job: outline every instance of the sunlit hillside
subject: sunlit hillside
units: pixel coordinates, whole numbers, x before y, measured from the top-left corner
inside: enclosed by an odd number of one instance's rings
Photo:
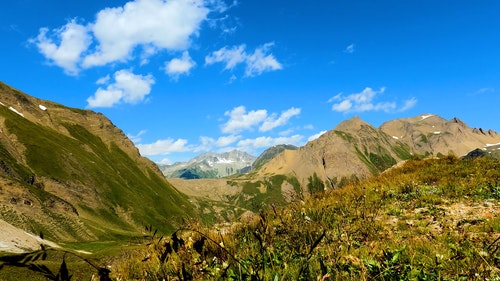
[[[352,183],[340,189],[317,193],[308,199],[298,198],[289,206],[279,209],[270,206],[246,223],[235,225],[227,229],[213,228],[204,228],[196,224],[187,225],[185,230],[179,230],[176,234],[184,240],[184,245],[170,251],[169,246],[179,244],[175,235],[160,241],[159,237],[152,238],[151,245],[135,253],[135,259],[119,262],[116,266],[116,275],[135,276],[145,274],[182,280],[186,276],[202,280],[220,279],[225,280],[460,280],[491,280],[500,278],[500,219],[498,215],[500,194],[500,161],[489,158],[460,160],[452,155],[440,159],[412,160],[399,167],[362,182]]]

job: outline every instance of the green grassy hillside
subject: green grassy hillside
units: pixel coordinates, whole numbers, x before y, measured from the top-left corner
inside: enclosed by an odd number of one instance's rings
[[[101,239],[109,239],[118,236],[140,234],[144,225],[155,224],[166,233],[173,231],[177,224],[183,217],[193,215],[192,207],[185,196],[172,187],[162,176],[160,172],[152,170],[151,166],[145,165],[138,154],[135,158],[125,151],[118,137],[109,136],[110,141],[105,142],[101,136],[90,132],[87,127],[64,118],[61,114],[51,117],[55,127],[33,122],[17,114],[4,105],[0,107],[0,119],[3,129],[0,135],[0,169],[2,209],[0,207],[0,218],[12,224],[34,233],[44,232],[47,238],[62,241],[66,240],[73,241]],[[58,109],[67,110],[69,114],[89,118],[96,113],[81,110],[77,112],[62,107]],[[102,135],[108,134],[103,130]]]

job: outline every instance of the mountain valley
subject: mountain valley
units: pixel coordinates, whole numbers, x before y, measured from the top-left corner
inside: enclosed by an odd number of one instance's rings
[[[0,213],[3,220],[15,226],[33,233],[44,232],[46,236],[63,241],[91,240],[140,232],[142,225],[163,222],[164,230],[172,230],[182,218],[194,216],[209,222],[232,220],[247,211],[255,212],[269,204],[284,205],[294,198],[311,195],[312,190],[323,190],[340,188],[349,182],[365,179],[378,174],[407,159],[426,157],[440,157],[450,154],[462,156],[478,148],[486,155],[499,157],[500,135],[492,130],[469,127],[458,118],[446,120],[436,115],[428,114],[388,121],[376,128],[357,117],[342,122],[316,139],[301,147],[282,145],[269,148],[258,157],[236,150],[222,154],[205,153],[187,162],[156,166],[153,162],[141,156],[131,141],[104,116],[90,111],[70,108],[48,101],[41,101],[1,83],[0,130],[0,173],[2,209]]]

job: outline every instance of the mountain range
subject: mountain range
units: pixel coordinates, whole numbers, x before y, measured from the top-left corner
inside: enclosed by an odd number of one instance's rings
[[[356,117],[342,122],[316,139],[299,148],[287,149],[283,146],[258,168],[246,174],[208,182],[201,179],[188,181],[176,180],[174,185],[180,190],[195,197],[200,196],[256,211],[264,205],[271,203],[285,203],[295,197],[308,196],[313,190],[339,188],[351,181],[355,181],[378,174],[408,159],[428,157],[441,157],[451,154],[461,157],[467,155],[476,155],[494,157],[500,159],[500,135],[496,131],[479,128],[471,128],[458,118],[447,120],[437,115],[423,114],[415,117],[398,119],[385,122],[378,129]]]
[[[217,178],[224,177],[239,173],[244,173],[250,170],[253,162],[257,158],[245,152],[237,150],[232,150],[232,151],[219,154],[212,152],[207,152],[196,157],[187,162],[177,162],[171,165],[158,164],[159,168],[167,178],[182,178],[187,179],[210,178]]]
[[[286,150],[267,163],[257,172],[261,175],[268,174],[280,174],[293,175],[298,179],[302,186],[306,186],[311,175],[316,174],[329,187],[336,187],[341,181],[351,178],[364,178],[382,172],[401,161],[417,156],[437,156],[451,154],[462,156],[475,149],[488,149],[492,151],[500,146],[500,136],[496,131],[479,128],[471,128],[458,118],[447,120],[437,115],[425,114],[419,116],[388,121],[376,128],[357,117],[352,118],[341,123],[331,130],[297,150]]]
[[[257,212],[264,206],[272,204],[284,204],[293,199],[310,195],[316,190],[340,188],[346,183],[379,174],[407,159],[426,157],[440,157],[450,154],[473,157],[482,156],[500,157],[500,136],[496,131],[480,128],[471,128],[458,118],[447,120],[437,115],[427,114],[388,121],[377,128],[356,117],[344,121],[314,140],[301,147],[283,145],[270,148],[256,158],[238,150],[221,154],[207,153],[189,161],[159,168],[155,163],[141,156],[138,150],[122,131],[103,115],[92,111],[66,107],[57,103],[34,98],[0,82],[0,219],[5,223],[33,234],[44,233],[46,238],[64,242],[106,240],[141,235],[145,225],[153,225],[166,234],[176,229],[184,218],[197,217],[208,223],[237,219],[244,213],[251,211]]]

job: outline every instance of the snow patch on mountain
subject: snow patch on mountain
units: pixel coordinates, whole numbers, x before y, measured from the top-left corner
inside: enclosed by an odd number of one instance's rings
[[[23,117],[24,117],[24,114],[23,114],[14,108],[13,107],[9,107],[8,109]]]

